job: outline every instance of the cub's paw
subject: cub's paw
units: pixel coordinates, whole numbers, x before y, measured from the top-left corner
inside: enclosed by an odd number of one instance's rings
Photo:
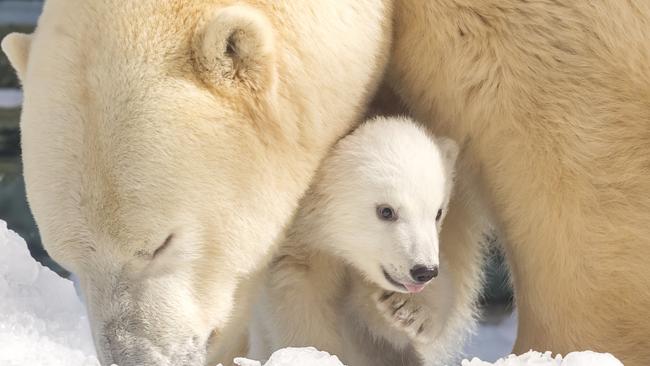
[[[429,324],[429,309],[423,304],[419,303],[418,299],[415,295],[386,291],[380,291],[375,294],[376,305],[379,312],[390,324],[406,333],[412,340],[423,343],[427,343],[430,339]]]

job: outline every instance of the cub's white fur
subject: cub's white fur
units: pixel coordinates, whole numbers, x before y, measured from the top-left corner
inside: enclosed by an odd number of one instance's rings
[[[344,363],[357,366],[376,365],[414,364],[422,360],[425,365],[440,365],[462,345],[464,335],[472,329],[474,299],[465,299],[464,309],[453,309],[462,293],[455,290],[454,277],[463,272],[451,272],[450,268],[467,264],[454,262],[447,254],[455,249],[452,243],[439,249],[439,234],[450,196],[458,147],[449,139],[431,140],[424,130],[407,119],[378,119],[366,123],[340,141],[322,164],[312,187],[303,199],[297,214],[275,258],[264,275],[259,297],[256,301],[250,336],[250,358],[266,358],[279,347],[311,345],[339,356]],[[418,265],[439,268],[439,274],[419,293],[408,293],[414,282],[410,270]],[[393,215],[387,219],[381,217],[381,208],[390,208]],[[473,266],[480,266],[471,250],[466,257]],[[479,277],[474,277],[475,288],[480,286]]]

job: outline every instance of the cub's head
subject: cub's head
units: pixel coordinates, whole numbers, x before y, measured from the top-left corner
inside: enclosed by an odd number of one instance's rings
[[[388,290],[404,292],[419,292],[439,271],[439,249],[438,234],[445,216],[452,188],[455,161],[459,149],[453,141],[445,138],[433,139],[420,127],[408,119],[378,119],[364,124],[351,134],[340,141],[322,166],[319,177],[313,190],[314,198],[308,205],[316,205],[311,211],[316,219],[316,228],[324,239],[320,242],[329,250],[342,257],[370,280]]]

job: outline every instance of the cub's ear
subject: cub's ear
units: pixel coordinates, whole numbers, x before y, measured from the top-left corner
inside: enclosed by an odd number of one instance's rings
[[[28,60],[32,37],[31,35],[19,33],[10,33],[2,39],[0,46],[3,51],[16,71],[18,77],[22,80],[26,70]]]
[[[449,138],[445,137],[436,137],[436,143],[440,150],[443,161],[448,172],[455,172],[455,165],[459,152],[459,147],[457,143],[453,140]]]
[[[254,91],[265,91],[273,88],[276,77],[275,47],[272,27],[265,15],[250,7],[242,5],[234,5],[217,10],[208,17],[199,27],[194,43],[194,51],[198,71],[203,79],[210,84],[235,88],[244,87]]]

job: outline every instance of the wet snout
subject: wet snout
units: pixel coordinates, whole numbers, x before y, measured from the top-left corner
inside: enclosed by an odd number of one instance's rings
[[[433,279],[433,278],[437,277],[438,273],[438,265],[423,265],[419,264],[414,266],[410,269],[410,273],[411,277],[415,283],[421,284],[426,283]]]
[[[411,264],[412,264],[409,268],[410,279],[417,284],[421,284],[426,283],[438,276],[439,268],[439,244],[437,235],[429,235],[422,233],[416,236],[416,239],[412,242],[410,250]]]

